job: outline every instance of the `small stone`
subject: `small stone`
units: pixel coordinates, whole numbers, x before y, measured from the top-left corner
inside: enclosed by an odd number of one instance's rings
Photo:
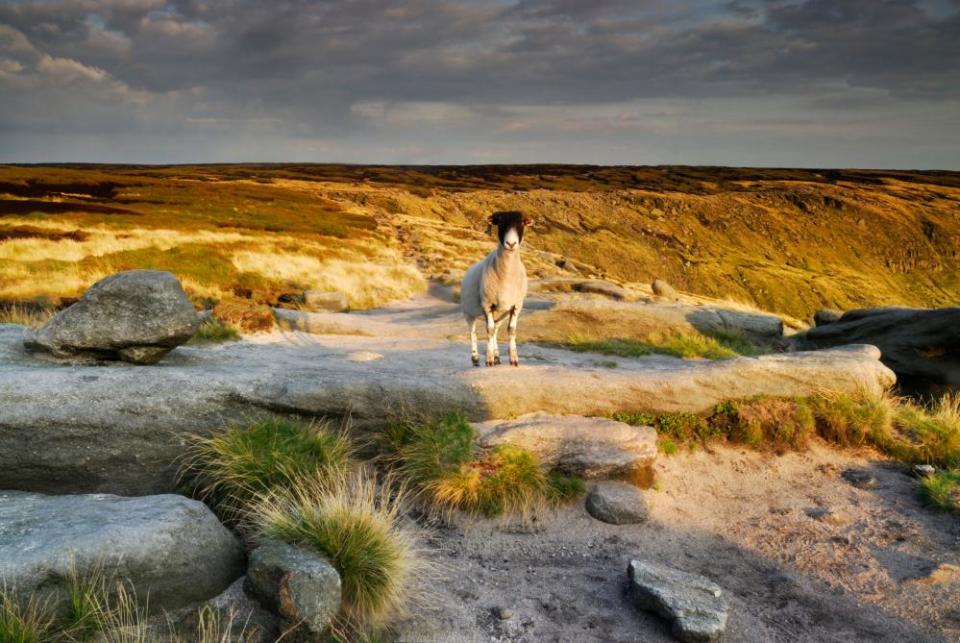
[[[632,485],[620,482],[606,482],[595,485],[587,497],[585,505],[587,512],[596,519],[606,523],[618,525],[639,523],[645,521],[648,517],[647,503],[643,492]]]
[[[817,507],[806,510],[806,513],[809,517],[822,522],[834,525],[842,525],[849,521],[848,517],[843,512],[828,508]]]
[[[501,620],[507,620],[513,617],[514,612],[511,608],[501,606],[496,609],[496,613],[497,617]]]
[[[927,464],[915,464],[912,470],[914,475],[919,478],[923,478],[932,476],[935,474],[936,470],[934,466]]]
[[[819,327],[839,321],[843,315],[843,311],[832,309],[819,309],[814,315],[814,325]]]
[[[877,479],[872,473],[867,470],[861,469],[847,469],[840,474],[845,480],[855,487],[862,489],[870,489],[875,487],[877,483]]]
[[[654,612],[671,621],[674,636],[684,642],[704,642],[718,640],[724,631],[727,621],[728,604],[721,588],[705,577],[645,561],[631,560],[628,567],[631,594],[637,607]]]
[[[302,624],[309,632],[318,635],[324,632],[339,610],[341,602],[341,582],[339,574],[324,557],[296,546],[269,539],[251,553],[247,574],[248,586],[253,594],[291,624]]]

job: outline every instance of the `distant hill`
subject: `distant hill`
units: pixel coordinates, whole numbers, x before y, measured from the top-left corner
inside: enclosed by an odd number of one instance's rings
[[[484,219],[495,209],[521,209],[539,221],[527,238],[527,265],[535,276],[570,274],[595,275],[630,284],[661,277],[683,291],[751,303],[761,308],[807,319],[820,307],[852,308],[879,305],[944,306],[960,302],[960,173],[930,171],[816,170],[691,167],[613,167],[550,165],[496,166],[367,166],[286,164],[115,166],[96,165],[0,166],[0,300],[75,296],[99,277],[121,268],[148,267],[176,271],[194,299],[274,303],[287,292],[311,288],[347,289],[354,306],[370,307],[424,288],[421,275],[455,283],[463,269],[493,246]]]

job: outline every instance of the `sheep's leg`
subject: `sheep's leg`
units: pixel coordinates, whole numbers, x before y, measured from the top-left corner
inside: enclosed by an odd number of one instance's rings
[[[478,348],[477,330],[476,328],[479,318],[475,317],[468,320],[468,325],[470,330],[471,352],[471,358],[473,365],[478,367],[480,363]]]
[[[494,359],[496,350],[496,339],[495,335],[496,327],[492,310],[485,311],[487,330],[487,338],[486,361],[486,366],[493,366],[495,363]]]
[[[498,334],[503,322],[502,321],[495,324],[493,339],[494,341],[494,364],[497,365],[501,364],[501,360],[500,356]]]
[[[510,363],[513,367],[519,365],[518,353],[516,343],[516,335],[518,320],[520,312],[518,308],[514,307],[511,311],[508,324],[509,342],[509,351]]]

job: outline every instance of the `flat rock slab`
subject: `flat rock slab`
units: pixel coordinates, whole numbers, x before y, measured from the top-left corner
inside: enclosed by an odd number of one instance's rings
[[[651,426],[634,426],[601,417],[561,416],[541,412],[522,416],[512,420],[493,420],[475,425],[481,446],[492,446],[507,443],[522,447],[537,455],[543,465],[588,479],[627,478],[641,483],[652,481],[652,467],[657,455],[657,433]]]
[[[621,482],[604,482],[593,486],[585,501],[585,508],[592,517],[603,522],[616,525],[635,524],[646,521],[648,514],[647,502],[643,492],[632,485]]]
[[[207,348],[181,346],[161,363],[150,367],[118,364],[104,366],[55,364],[33,357],[22,347],[20,326],[0,325],[0,488],[61,492],[106,492],[134,495],[173,490],[177,459],[185,453],[185,432],[214,433],[230,422],[248,421],[258,414],[302,414],[312,416],[351,416],[358,426],[382,427],[388,416],[411,408],[434,414],[461,411],[477,422],[543,411],[558,415],[606,415],[623,410],[706,413],[722,400],[759,395],[806,396],[824,388],[878,391],[895,381],[874,347],[856,346],[831,350],[712,361],[656,357],[618,360],[618,369],[604,368],[593,355],[528,345],[520,346],[521,367],[473,368],[466,344],[442,340],[402,338],[390,339],[350,336],[277,335]],[[358,352],[378,353],[381,359],[355,360]]]
[[[22,597],[38,592],[60,611],[66,608],[72,565],[82,580],[99,567],[107,579],[122,579],[130,583],[139,598],[148,600],[152,611],[170,610],[208,599],[220,593],[243,573],[243,551],[237,540],[202,503],[178,495],[163,495],[129,498],[101,494],[54,496],[3,490],[0,494],[0,580]]]
[[[685,572],[670,567],[633,559],[627,568],[631,594],[636,605],[642,609],[655,612],[672,622],[673,633],[679,640],[692,643],[718,640],[726,628],[728,604],[721,588],[710,580],[702,576]]]

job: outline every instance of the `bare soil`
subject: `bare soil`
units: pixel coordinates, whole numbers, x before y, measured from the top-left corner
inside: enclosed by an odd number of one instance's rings
[[[900,467],[869,452],[841,451],[817,444],[807,452],[778,455],[724,446],[659,458],[657,488],[646,492],[652,515],[644,525],[610,526],[588,517],[581,501],[527,527],[488,521],[433,528],[432,554],[441,569],[419,611],[401,628],[402,641],[672,641],[667,621],[633,608],[626,593],[626,565],[631,558],[645,558],[710,577],[726,589],[731,605],[726,641],[960,641],[960,574],[943,565],[960,565],[960,519],[923,508],[913,493],[914,482]],[[867,468],[877,479],[873,489],[857,489],[840,475],[845,468]],[[500,607],[513,613],[501,619]]]

